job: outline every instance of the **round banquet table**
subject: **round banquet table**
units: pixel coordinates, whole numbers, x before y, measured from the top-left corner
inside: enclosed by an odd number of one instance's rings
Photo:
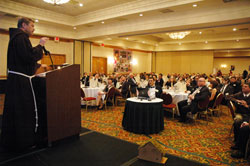
[[[158,133],[164,129],[164,115],[162,107],[163,101],[162,99],[158,98],[154,99],[150,101],[137,99],[138,98],[134,97],[132,98],[128,98],[126,101],[125,106],[124,117],[123,115],[122,125],[125,130],[136,133],[145,134],[151,134]]]

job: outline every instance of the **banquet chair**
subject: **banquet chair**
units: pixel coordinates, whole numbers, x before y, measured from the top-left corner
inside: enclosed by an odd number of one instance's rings
[[[174,116],[176,108],[176,104],[172,104],[172,100],[173,100],[171,95],[169,94],[163,93],[161,96],[161,97],[163,100],[163,108],[172,110],[172,117],[174,120]]]
[[[106,111],[107,107],[107,102],[111,102],[113,107],[114,105],[114,101],[115,91],[115,87],[113,87],[109,89],[106,96],[105,97],[104,101],[105,109]]]
[[[217,96],[213,105],[211,108],[208,108],[208,111],[212,113],[211,114],[212,116],[214,112],[217,112],[218,118],[219,116],[220,115],[221,115],[222,111],[220,107],[221,101],[222,103],[223,95],[222,93],[219,93]],[[219,113],[220,111],[220,114]]]
[[[86,106],[86,112],[88,107],[88,105],[93,101],[97,99],[94,97],[85,97],[85,95],[84,91],[80,88],[81,92],[81,97],[84,102],[85,100]]]
[[[201,101],[198,102],[198,111],[195,115],[194,113],[194,118],[193,118],[196,124],[196,121],[197,117],[201,117],[203,114],[206,118],[206,119],[208,125],[208,110],[207,112],[209,103],[209,98],[208,96],[205,100]]]
[[[127,91],[125,99],[123,96],[116,96],[115,99],[115,105],[118,106],[118,101],[121,102],[126,102],[127,97],[128,99],[129,91]]]
[[[233,121],[234,121],[236,117],[235,110],[236,112],[236,108],[232,101],[229,101],[229,105],[228,105]],[[229,137],[230,137],[232,132],[233,132],[234,125],[232,123],[232,126],[229,133]]]

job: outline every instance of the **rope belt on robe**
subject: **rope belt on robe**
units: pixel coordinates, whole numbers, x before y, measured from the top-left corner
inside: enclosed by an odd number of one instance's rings
[[[35,132],[37,132],[38,124],[38,115],[37,106],[36,99],[34,91],[32,82],[32,78],[36,76],[34,75],[30,76],[22,73],[8,70],[8,73],[10,73],[22,76],[29,78],[29,80],[31,87],[33,98],[35,110],[34,109],[35,113],[35,117],[36,123],[35,128]]]

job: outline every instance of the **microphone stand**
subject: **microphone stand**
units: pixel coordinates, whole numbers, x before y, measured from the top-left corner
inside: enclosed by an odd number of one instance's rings
[[[54,71],[55,67],[56,66],[54,66],[52,58],[50,52],[44,48],[43,50],[44,50],[45,55],[49,55],[51,63],[52,63],[52,68]]]

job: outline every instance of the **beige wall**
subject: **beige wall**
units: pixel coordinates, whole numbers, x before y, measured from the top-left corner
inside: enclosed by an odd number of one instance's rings
[[[132,58],[136,59],[137,61],[137,65],[133,65],[132,70],[133,73],[148,72],[152,71],[151,70],[151,53],[148,53],[136,51],[132,51]],[[114,54],[113,51],[114,49],[112,48],[96,46],[93,46],[92,49],[92,57],[106,57],[108,61],[109,56],[111,58],[113,58]],[[112,73],[113,71],[113,64],[108,64],[107,62],[107,73]]]
[[[63,42],[61,41],[57,43],[51,40],[46,43],[46,49],[50,51],[51,54],[65,54],[66,56],[66,62],[70,64],[73,64],[73,42]],[[6,76],[7,68],[7,51],[9,39],[9,36],[5,34],[0,34],[0,75],[5,76]],[[40,39],[30,38],[30,40],[33,46],[35,46],[39,43]]]
[[[250,57],[248,58],[214,58],[214,68],[220,69],[221,70],[223,74],[228,74],[230,70],[231,66],[231,65],[235,65],[235,70],[233,72],[234,74],[238,74],[238,73],[242,74],[245,69],[248,71],[250,64]],[[228,66],[226,68],[222,68],[221,65],[224,64]]]
[[[170,73],[182,73],[180,74],[187,73],[205,73],[209,74],[212,73],[213,67],[213,51],[186,51],[180,52],[182,51],[178,52],[160,52],[156,53],[156,73],[161,73],[165,74]]]

